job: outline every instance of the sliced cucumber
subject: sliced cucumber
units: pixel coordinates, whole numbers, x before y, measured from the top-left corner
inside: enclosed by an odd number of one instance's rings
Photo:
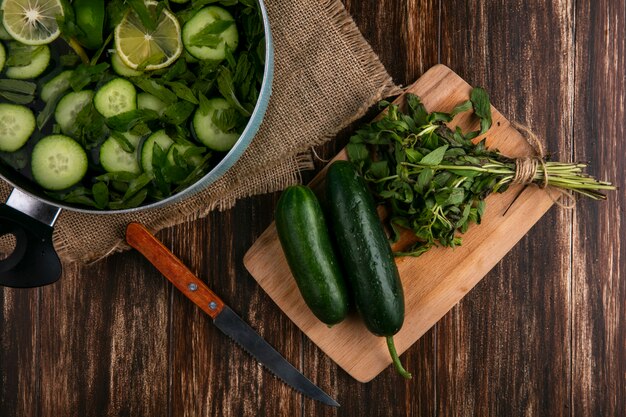
[[[40,46],[32,46],[33,53],[30,64],[23,66],[10,66],[6,68],[6,76],[15,79],[30,79],[35,78],[42,74],[47,68],[50,62],[51,55],[49,47],[45,44]]]
[[[111,117],[129,111],[136,109],[136,91],[134,85],[128,80],[121,78],[116,78],[103,85],[96,93],[94,99],[94,104],[97,110],[105,117]]]
[[[142,93],[137,94],[137,107],[140,109],[148,109],[156,111],[161,116],[168,106],[164,102],[155,96],[151,94],[144,92],[140,92]]]
[[[114,72],[121,76],[126,77],[130,77],[139,76],[143,74],[141,71],[138,71],[127,66],[121,59],[117,53],[111,53],[111,62],[112,68]]]
[[[6,51],[3,45],[0,42],[0,72],[3,69],[6,61]]]
[[[217,127],[213,121],[214,114],[218,111],[231,108],[226,100],[222,98],[209,99],[206,107],[208,110],[205,114],[200,107],[196,112],[193,119],[193,127],[197,138],[206,146],[214,150],[223,152],[231,149],[240,136],[240,133],[228,132],[224,132]]]
[[[239,41],[239,37],[234,18],[228,11],[218,6],[208,6],[198,11],[183,27],[182,36],[183,43],[187,51],[193,56],[199,59],[203,59],[220,60],[225,58],[226,48],[227,44],[232,51],[236,49]]]
[[[74,130],[74,124],[77,114],[86,106],[90,104],[94,95],[93,91],[89,90],[83,90],[85,91],[74,92],[70,92],[61,99],[57,105],[55,112],[55,119],[61,128],[62,132],[68,135],[72,135]]]
[[[67,70],[60,73],[53,78],[49,81],[44,84],[41,91],[40,98],[45,102],[46,102],[64,92],[70,88],[70,82],[72,77],[73,71],[71,70]]]
[[[141,139],[140,136],[127,132],[122,134],[135,149],[131,152],[126,151],[115,137],[110,137],[104,142],[100,148],[100,163],[107,172],[120,172],[122,171],[137,174],[141,172],[141,168],[138,159],[138,145]]]
[[[203,159],[201,155],[197,153],[194,153],[191,155],[186,156],[186,153],[190,150],[195,147],[191,145],[179,144],[175,144],[170,147],[167,156],[168,163],[171,165],[178,165],[176,162],[177,157],[183,158],[188,166],[196,167],[200,165]],[[198,148],[201,149],[206,149],[204,148]]]
[[[88,164],[87,156],[83,148],[78,143],[68,136],[60,135],[52,135],[43,138],[34,147],[31,158],[31,166],[33,176],[36,182],[44,188],[50,190],[60,190],[68,188],[79,182],[84,176],[87,170]]]
[[[168,152],[170,147],[175,143],[167,134],[164,130],[159,130],[147,138],[143,145],[141,152],[141,164],[144,172],[152,176],[154,171],[152,163],[153,157],[154,144],[157,143],[164,152]]]
[[[34,130],[36,125],[36,120],[32,111],[26,106],[4,103],[0,104],[0,151],[9,152],[13,152],[19,149],[27,142]]]

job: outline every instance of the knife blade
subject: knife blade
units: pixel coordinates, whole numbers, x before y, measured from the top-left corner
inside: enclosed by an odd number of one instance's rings
[[[232,310],[203,282],[192,273],[185,265],[142,225],[138,223],[130,223],[126,230],[126,240],[129,245],[137,250],[151,263],[178,289],[213,319],[213,324],[250,354],[282,381],[303,394],[315,400],[331,406],[340,406],[337,402],[308,379],[282,356],[251,327]]]

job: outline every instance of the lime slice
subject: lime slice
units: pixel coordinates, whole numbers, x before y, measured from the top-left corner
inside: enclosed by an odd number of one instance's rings
[[[173,63],[181,55],[183,48],[181,38],[181,32],[179,23],[176,17],[167,9],[162,10],[154,31],[150,31],[142,24],[141,20],[134,10],[130,9],[115,29],[115,48],[121,59],[129,68],[136,69],[145,64],[144,70],[154,70],[166,67]],[[151,2],[147,4],[152,8],[156,7],[157,2]]]
[[[60,35],[60,31],[57,22],[57,17],[61,17],[64,15],[62,5],[60,0],[4,0],[3,7],[3,24],[5,29],[15,40],[28,45],[40,45],[50,43]]]

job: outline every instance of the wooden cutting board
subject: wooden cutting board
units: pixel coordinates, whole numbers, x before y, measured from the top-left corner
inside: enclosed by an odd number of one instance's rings
[[[402,353],[411,346],[471,290],[506,254],[529,230],[554,203],[545,191],[533,186],[526,188],[506,213],[504,213],[522,189],[517,185],[504,193],[488,197],[486,213],[481,225],[471,227],[463,237],[463,245],[456,248],[435,248],[417,258],[411,257],[396,258],[405,293],[406,311],[404,325],[394,339],[398,352]],[[314,317],[305,304],[292,277],[280,246],[274,223],[259,238],[245,255],[244,264],[263,289],[303,332],[343,369],[357,380],[363,382],[369,381],[392,363],[384,339],[370,334],[355,314],[336,326],[329,328]],[[438,65],[428,71],[407,90],[420,96],[428,111],[451,111],[454,106],[469,98],[471,86],[446,66]],[[510,156],[528,155],[532,152],[524,137],[492,106],[493,126],[487,134],[487,144]],[[464,130],[477,128],[477,121],[471,115],[463,114],[456,117],[452,124],[461,126]],[[312,182],[312,186],[318,193],[325,173],[323,169]],[[417,364],[403,362],[409,372],[416,372]],[[347,159],[343,151],[334,159]]]

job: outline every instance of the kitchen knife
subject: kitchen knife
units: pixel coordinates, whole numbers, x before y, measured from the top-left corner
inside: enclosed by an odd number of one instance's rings
[[[185,295],[212,318],[214,324],[278,377],[290,386],[313,399],[332,406],[339,406],[339,404],[297,370],[254,330],[235,313],[173,254],[155,237],[143,226],[137,223],[130,223],[126,230],[126,242],[141,253],[176,287]]]

